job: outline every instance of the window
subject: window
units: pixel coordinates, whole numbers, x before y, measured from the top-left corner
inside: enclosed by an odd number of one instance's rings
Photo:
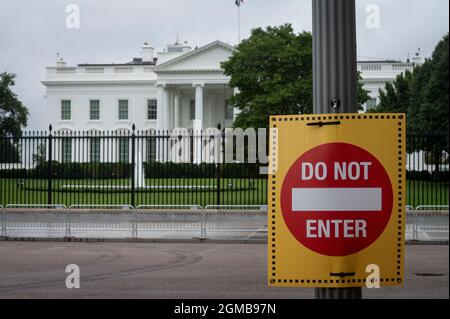
[[[90,150],[90,161],[93,162],[100,162],[100,139],[98,138],[93,138],[91,139]]]
[[[147,102],[148,120],[156,120],[157,118],[157,100],[148,100]]]
[[[376,98],[373,98],[369,99],[366,103],[366,111],[368,111],[376,107],[377,105],[377,100]]]
[[[128,104],[128,100],[119,100],[119,120],[127,120],[129,119]]]
[[[72,140],[69,138],[63,138],[62,141],[62,162],[65,163],[70,163],[72,159]]]
[[[228,120],[234,120],[234,107],[231,103],[230,105],[230,101],[227,99],[225,102],[225,119]]]
[[[152,138],[148,138],[146,142],[147,160],[147,162],[152,162],[156,160],[156,140],[153,136]]]
[[[128,163],[129,161],[129,139],[127,138],[120,138],[119,141],[119,162],[124,163]]]
[[[69,100],[64,100],[62,101],[61,102],[61,119],[64,120],[71,120],[71,101]]]
[[[190,120],[195,120],[195,100],[191,99],[193,100],[190,100]]]
[[[98,100],[91,100],[90,103],[90,120],[100,120],[100,101]]]

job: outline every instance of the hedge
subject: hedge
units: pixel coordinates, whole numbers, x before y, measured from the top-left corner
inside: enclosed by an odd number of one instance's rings
[[[259,174],[260,164],[245,164],[233,163],[221,164],[217,169],[216,164],[201,163],[203,164],[160,162],[149,162],[143,164],[146,178],[215,178],[219,175],[222,178],[261,178],[266,176]],[[66,163],[52,162],[52,166],[53,178],[66,179],[127,179],[131,178],[132,164],[126,163]],[[49,162],[39,164],[33,169],[28,170],[24,169],[0,170],[0,178],[27,178],[44,179],[48,178],[48,170]]]
[[[125,179],[130,178],[131,164],[125,163],[67,163],[51,162],[52,168],[53,178],[68,179],[113,179],[111,178]],[[0,177],[5,178],[29,178],[44,179],[48,178],[49,162],[45,162],[37,165],[34,169],[26,170],[27,169],[5,170],[0,170]]]

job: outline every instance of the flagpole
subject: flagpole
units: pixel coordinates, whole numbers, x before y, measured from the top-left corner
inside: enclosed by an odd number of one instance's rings
[[[240,0],[237,1],[239,1],[238,10],[238,45],[241,41],[241,24],[240,13],[240,9],[241,3],[240,5]]]

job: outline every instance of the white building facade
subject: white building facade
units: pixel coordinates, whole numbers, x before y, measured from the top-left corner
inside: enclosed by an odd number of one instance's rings
[[[234,47],[219,41],[217,41],[200,48],[192,49],[186,44],[169,45],[165,51],[159,53],[156,59],[153,47],[146,45],[142,48],[141,58],[135,58],[132,62],[124,64],[81,64],[74,67],[68,66],[60,59],[55,67],[47,67],[47,75],[43,83],[46,87],[48,121],[52,124],[54,131],[106,131],[131,130],[134,123],[137,130],[170,130],[176,128],[186,128],[201,129],[211,127],[230,127],[233,122],[235,110],[228,102],[234,91],[228,87],[229,78],[223,74],[220,64],[232,55]]]
[[[74,67],[68,66],[61,60],[57,61],[57,66],[47,67],[47,75],[43,83],[46,87],[48,122],[52,124],[55,131],[103,131],[130,130],[134,122],[138,130],[171,130],[175,128],[202,129],[214,127],[231,127],[237,112],[228,102],[234,91],[228,86],[229,78],[224,75],[220,65],[233,54],[235,48],[219,40],[202,47],[193,49],[185,43],[168,45],[166,49],[156,55],[153,48],[147,44],[142,47],[141,57],[124,64],[80,64]],[[391,61],[380,61],[358,62],[358,69],[362,75],[364,86],[371,98],[365,105],[365,112],[379,104],[379,90],[384,88],[385,84],[392,81],[401,73],[413,69],[415,65],[422,65],[422,58],[416,55],[411,62]]]
[[[379,90],[385,88],[385,84],[389,82],[393,82],[397,76],[408,71],[412,71],[414,67],[423,64],[423,60],[420,54],[416,54],[412,60],[406,62],[389,60],[383,61],[362,61],[358,62],[357,70],[362,73],[361,74],[363,81],[364,87],[369,93],[370,99],[364,106],[364,112],[365,112],[375,107],[379,102]]]

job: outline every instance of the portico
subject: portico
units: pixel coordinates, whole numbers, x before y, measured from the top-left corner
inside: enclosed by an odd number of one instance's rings
[[[216,83],[194,82],[190,84],[169,84],[171,83],[158,84],[158,107],[157,130],[170,130],[178,128],[185,128],[197,130],[219,126],[224,127],[231,127],[234,116],[234,110],[228,101],[233,94],[233,90],[228,87],[227,83],[220,84]]]
[[[177,128],[185,128],[197,130],[213,127],[231,127],[236,112],[228,102],[234,91],[228,86],[229,78],[223,74],[220,63],[227,60],[233,52],[234,48],[220,41],[216,41],[204,47],[195,49],[174,59],[170,60],[155,67],[154,71],[157,75],[158,99],[158,110],[157,129],[164,130],[169,130]]]

